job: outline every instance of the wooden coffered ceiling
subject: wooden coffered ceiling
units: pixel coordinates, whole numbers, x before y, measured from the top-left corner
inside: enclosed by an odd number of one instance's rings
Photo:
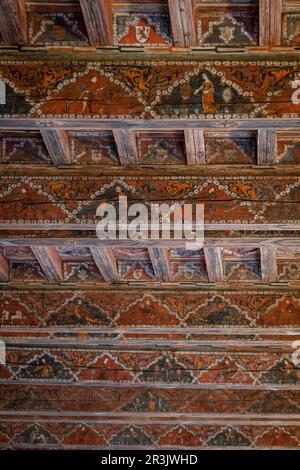
[[[0,306],[1,339],[6,343],[6,365],[0,366],[0,447],[16,449],[134,449],[138,448],[239,449],[298,449],[300,445],[300,370],[293,360],[294,341],[300,341],[300,118],[300,56],[300,2],[275,0],[237,1],[164,0],[131,2],[101,0],[47,1],[4,0],[0,2]],[[99,240],[96,236],[96,210],[100,203],[117,204],[119,194],[127,197],[129,204],[139,202],[197,203],[205,205],[205,244],[200,250],[188,251],[183,240]]]

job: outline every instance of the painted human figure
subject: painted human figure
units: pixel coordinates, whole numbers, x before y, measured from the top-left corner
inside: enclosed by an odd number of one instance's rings
[[[214,86],[212,82],[205,73],[202,76],[204,81],[201,85],[194,93],[196,96],[201,90],[202,92],[202,102],[203,112],[206,113],[215,113],[216,111],[214,93]]]

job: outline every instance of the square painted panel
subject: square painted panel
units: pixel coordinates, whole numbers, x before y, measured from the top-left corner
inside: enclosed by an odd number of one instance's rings
[[[276,163],[285,164],[296,164],[300,163],[300,132],[277,132],[277,144],[276,159]]]
[[[89,44],[88,38],[83,17],[80,10],[68,11],[68,8],[64,8],[60,11],[28,11],[28,44],[36,46],[53,45],[76,45]]]
[[[261,281],[261,273],[260,250],[255,248],[247,247],[239,248],[229,247],[222,250],[224,277],[226,281],[239,282],[257,282]]]
[[[213,5],[204,5],[198,4],[196,9],[197,33],[198,44],[202,46],[221,46],[225,47],[248,46],[258,45],[258,34],[259,28],[258,7],[256,4],[252,5],[222,5],[214,3]]]
[[[205,156],[207,164],[255,164],[257,161],[257,143],[256,134],[251,132],[246,132],[242,133],[205,133]]]
[[[122,260],[117,263],[118,265],[119,275],[122,281],[137,281],[141,282],[146,281],[155,281],[155,276],[152,265],[151,261],[139,260],[130,260],[122,261]]]
[[[76,164],[94,165],[101,164],[115,165],[119,164],[119,160],[115,143],[112,133],[82,132],[73,132],[69,134],[69,138],[72,162]]]
[[[68,282],[87,281],[104,281],[96,265],[93,261],[84,261],[63,261],[63,272],[64,280]]]
[[[300,253],[296,251],[297,252],[281,250],[278,249],[276,255],[277,253],[277,265],[276,263],[277,271],[277,279],[279,282],[300,281]]]
[[[31,260],[19,260],[17,261],[10,261],[10,277],[12,281],[26,281],[35,282],[48,280],[42,269],[37,261]]]
[[[283,13],[282,18],[282,45],[289,46],[296,46],[300,45],[300,7],[298,12],[291,12]]]
[[[203,250],[187,250],[183,248],[177,248],[175,249],[170,249],[169,252],[170,262],[172,277],[172,281],[185,282],[208,282],[208,278],[205,260]]]
[[[0,163],[35,164],[52,164],[52,161],[49,155],[43,140],[39,133],[30,132],[24,133],[18,131],[18,135],[11,133],[4,133],[0,135]]]
[[[148,13],[126,12],[116,12],[114,16],[114,43],[116,46],[131,47],[170,47],[173,43],[171,33],[170,21],[168,13]]]
[[[164,165],[167,164],[186,164],[186,159],[185,142],[183,133],[139,133],[137,136],[137,140],[138,152],[141,163],[146,164]]]

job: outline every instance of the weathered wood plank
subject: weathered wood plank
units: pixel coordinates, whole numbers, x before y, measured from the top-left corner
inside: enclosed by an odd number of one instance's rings
[[[0,281],[9,281],[9,265],[7,260],[4,255],[0,252]]]
[[[300,231],[300,223],[266,223],[262,224],[252,223],[204,223],[205,230],[210,231],[255,231],[259,232],[280,231]],[[57,230],[67,231],[68,230],[74,230],[83,232],[96,229],[96,223],[88,223],[82,224],[58,222],[40,223],[31,222],[31,223],[22,222],[14,223],[0,223],[0,230],[8,231],[21,230],[29,231],[36,230],[40,231]],[[100,243],[104,245],[111,245],[116,246],[120,245],[141,246],[183,246],[181,240],[171,239],[173,240],[153,240],[149,239],[147,240],[104,240]]]
[[[185,139],[186,153],[187,165],[201,165],[206,163],[205,158],[205,150],[204,133],[203,129],[187,129],[184,131]]]
[[[222,253],[222,248],[218,247],[212,247],[204,246],[204,252],[208,277],[210,282],[223,282],[224,280],[223,266]]]
[[[267,244],[269,245],[261,246],[260,249],[261,267],[262,281],[268,283],[277,282],[277,277],[276,254],[276,246],[271,244]]]
[[[36,258],[45,274],[50,282],[61,282],[63,279],[63,273],[62,262],[60,257],[55,246],[30,246]]]
[[[68,136],[66,131],[59,129],[40,129],[41,133],[50,156],[54,164],[58,166],[63,165],[67,165],[71,163],[71,157]]]
[[[98,268],[100,273],[105,281],[110,282],[119,281],[119,277],[117,264],[113,252],[111,248],[96,245],[90,247],[91,253]]]
[[[194,5],[191,0],[168,0],[168,1],[172,30],[175,46],[188,47],[195,45],[196,41],[196,29],[195,24]]]
[[[27,40],[27,18],[26,11],[25,0],[1,0],[0,5],[0,31],[2,38],[3,42],[7,45],[14,45],[25,44]]]
[[[113,132],[114,137],[120,161],[122,165],[127,166],[138,164],[139,161],[135,133],[132,131],[124,129],[114,129]]]
[[[282,4],[282,0],[259,0],[259,27],[260,31],[259,35],[260,39],[260,46],[270,47],[275,46],[281,46],[281,26]]]
[[[276,136],[276,131],[273,129],[258,129],[257,146],[257,161],[258,165],[273,165],[276,160],[276,147],[277,143]]]
[[[159,281],[163,281],[167,282],[172,280],[172,278],[169,255],[167,248],[149,248],[148,250],[156,278]]]
[[[280,46],[282,40],[281,36],[282,14],[282,8],[283,0],[271,0],[270,3],[270,45],[273,46]]]
[[[268,46],[270,43],[270,1],[268,0],[259,0],[259,42],[260,46]]]
[[[107,46],[112,45],[113,41],[113,27],[112,4],[111,0],[80,0],[80,3],[86,27],[91,45],[98,46]]]

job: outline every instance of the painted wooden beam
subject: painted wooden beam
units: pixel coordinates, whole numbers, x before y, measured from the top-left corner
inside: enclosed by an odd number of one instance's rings
[[[224,280],[223,266],[222,253],[222,247],[212,247],[204,246],[204,252],[209,282],[223,282]]]
[[[269,245],[261,246],[260,249],[261,267],[262,281],[268,283],[277,282],[277,275],[276,252],[276,246],[271,244],[267,244]]]
[[[276,163],[276,144],[277,146],[276,131],[273,129],[259,129],[257,137],[257,165],[272,165]]]
[[[194,3],[190,0],[168,0],[171,24],[174,41],[175,46],[186,47],[190,47],[196,44],[196,28],[195,24]]]
[[[68,136],[66,131],[59,129],[41,129],[40,131],[50,156],[53,162],[56,166],[60,166],[67,165],[71,163],[71,156]]]
[[[63,273],[62,262],[57,250],[55,246],[30,246],[36,258],[49,281],[54,282],[61,282],[63,279]]]
[[[0,281],[4,281],[5,282],[9,281],[9,264],[5,256],[1,253],[0,254]]]
[[[172,278],[168,248],[149,248],[148,250],[153,268],[157,281],[163,281],[167,282],[172,280]]]
[[[86,27],[91,45],[96,46],[108,46],[113,44],[113,25],[112,4],[111,0],[80,0],[80,3]]]
[[[186,129],[184,132],[185,139],[186,153],[187,165],[201,165],[206,163],[205,158],[205,148],[204,133],[203,129]]]
[[[134,131],[123,129],[114,129],[113,132],[114,137],[117,148],[118,153],[121,164],[125,166],[135,165],[139,163],[138,153],[137,149],[136,138]]]
[[[0,0],[0,31],[3,41],[5,45],[17,45],[26,44],[27,40],[27,16],[26,11],[25,0]]]
[[[98,269],[101,275],[106,282],[111,282],[120,281],[119,277],[117,264],[113,252],[112,248],[95,245],[97,246],[90,246],[90,250]]]

